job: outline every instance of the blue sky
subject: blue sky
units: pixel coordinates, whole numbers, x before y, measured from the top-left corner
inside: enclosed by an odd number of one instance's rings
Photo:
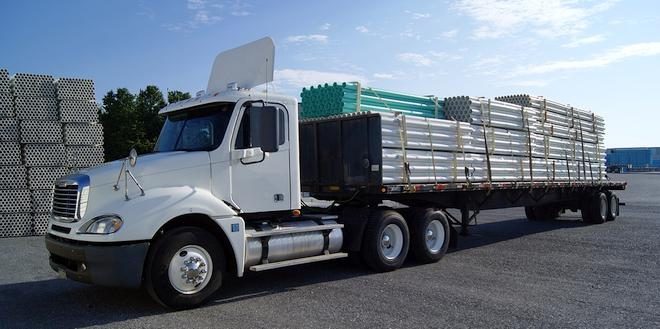
[[[266,36],[271,36],[276,41],[275,86],[277,92],[297,96],[301,87],[322,82],[359,80],[370,86],[418,94],[445,96],[467,95],[493,97],[506,94],[530,93],[592,110],[604,116],[607,124],[606,147],[660,146],[660,1],[528,0],[385,1],[269,1],[174,0],[162,1],[97,0],[63,1],[3,1],[0,6],[4,28],[0,29],[0,66],[9,69],[10,73],[23,72],[92,78],[96,83],[98,100],[110,89],[124,86],[136,92],[148,84],[155,84],[163,90],[174,89],[195,92],[205,88],[213,59],[218,52]]]

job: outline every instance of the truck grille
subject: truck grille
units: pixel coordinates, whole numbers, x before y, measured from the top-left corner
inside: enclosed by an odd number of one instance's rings
[[[68,220],[72,221],[76,219],[76,215],[78,202],[78,184],[67,185],[56,185],[54,191],[52,214],[60,219]]]

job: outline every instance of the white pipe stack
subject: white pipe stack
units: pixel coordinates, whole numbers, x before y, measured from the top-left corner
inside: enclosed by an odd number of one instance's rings
[[[44,234],[51,209],[54,183],[56,179],[78,169],[96,165],[103,162],[103,130],[98,121],[97,109],[94,98],[94,86],[91,80],[68,78],[55,79],[51,76],[21,73],[15,74],[10,80],[8,71],[0,68],[0,237],[36,235]]]
[[[605,125],[601,118],[585,111],[563,107],[546,101],[543,110],[536,105],[538,101],[520,104],[474,97],[462,96],[445,99],[444,110],[449,120],[426,118],[398,114],[381,113],[383,156],[383,184],[470,182],[542,182],[599,181],[604,178],[605,168],[602,134]],[[574,128],[581,125],[584,129]]]

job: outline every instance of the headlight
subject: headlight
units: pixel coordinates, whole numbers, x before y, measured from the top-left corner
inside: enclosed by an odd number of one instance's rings
[[[96,234],[109,234],[117,232],[121,228],[123,224],[123,220],[119,216],[115,215],[104,215],[102,216],[96,217],[91,220],[82,226],[79,233]]]

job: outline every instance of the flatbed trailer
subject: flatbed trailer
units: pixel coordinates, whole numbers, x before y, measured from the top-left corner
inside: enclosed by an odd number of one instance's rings
[[[380,124],[380,114],[367,112],[349,115],[303,120],[300,124],[301,180],[302,190],[316,199],[334,201],[344,206],[376,208],[386,200],[412,208],[426,208],[439,209],[445,213],[452,224],[460,226],[461,234],[467,234],[469,226],[481,210],[517,207],[524,207],[529,220],[557,218],[561,212],[582,210],[582,216],[586,222],[602,222],[619,214],[619,199],[612,191],[626,189],[626,182],[608,180],[586,174],[582,179],[562,181],[547,180],[529,181],[474,181],[470,179],[469,168],[458,168],[459,172],[466,173],[461,182],[446,182],[383,184],[382,152],[389,147],[383,145]],[[602,192],[607,197],[609,216],[596,216],[596,199]],[[445,209],[458,209],[461,213],[460,220],[454,217]]]

